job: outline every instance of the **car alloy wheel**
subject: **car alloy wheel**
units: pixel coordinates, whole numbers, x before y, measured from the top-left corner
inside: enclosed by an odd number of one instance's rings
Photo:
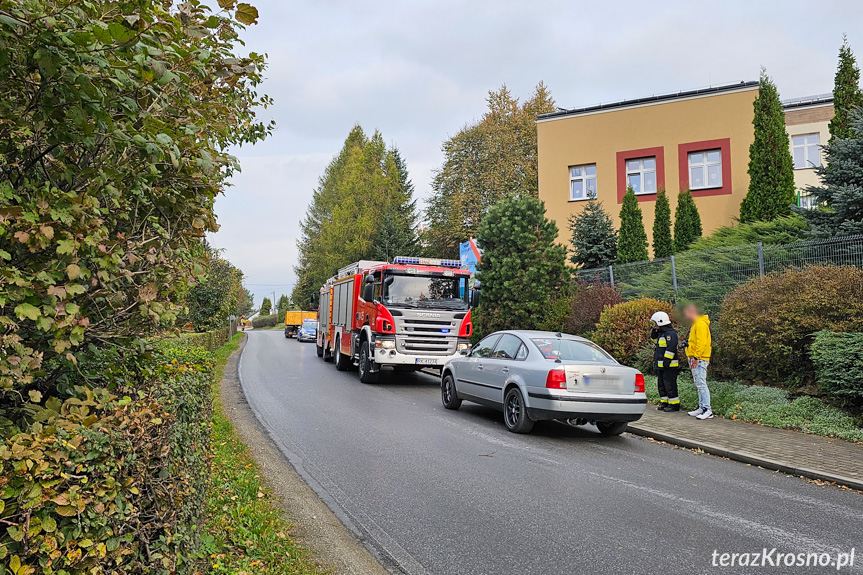
[[[529,418],[522,394],[517,387],[512,387],[506,394],[504,402],[504,417],[507,428],[511,431],[517,433],[528,433],[534,427],[534,421]]]
[[[452,375],[448,373],[444,377],[442,381],[442,403],[445,408],[454,410],[459,408],[461,406],[462,400],[458,398],[453,377]]]

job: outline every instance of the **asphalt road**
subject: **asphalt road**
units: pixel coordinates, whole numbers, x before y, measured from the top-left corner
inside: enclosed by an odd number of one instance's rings
[[[251,332],[240,363],[240,376],[247,399],[262,425],[314,490],[393,571],[414,574],[664,574],[775,572],[784,574],[836,572],[836,568],[776,567],[751,568],[711,567],[713,551],[745,553],[777,548],[776,553],[847,552],[856,547],[854,567],[840,572],[863,574],[863,494],[676,448],[627,435],[603,439],[593,427],[575,428],[552,422],[538,424],[531,435],[515,435],[505,430],[500,413],[467,403],[456,413],[442,409],[437,379],[424,374],[385,373],[379,385],[360,384],[355,372],[339,372],[316,356],[314,345],[285,339],[280,331]]]

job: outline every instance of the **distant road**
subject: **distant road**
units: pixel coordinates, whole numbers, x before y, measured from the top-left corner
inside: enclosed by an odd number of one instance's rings
[[[784,574],[836,572],[828,568],[721,569],[710,567],[712,552],[753,552],[776,547],[778,552],[847,552],[858,546],[855,568],[842,573],[863,573],[863,500],[860,494],[637,438],[628,434],[615,438],[602,438],[594,428],[577,429],[553,422],[538,423],[532,435],[509,434],[496,411],[465,403],[460,412],[445,411],[440,404],[438,381],[429,375],[385,373],[379,385],[360,384],[354,372],[343,373],[316,357],[314,345],[285,339],[280,331],[253,331],[239,364],[244,392],[258,418],[304,478],[347,525],[377,554],[409,574],[557,575],[606,574],[633,575],[770,572]]]

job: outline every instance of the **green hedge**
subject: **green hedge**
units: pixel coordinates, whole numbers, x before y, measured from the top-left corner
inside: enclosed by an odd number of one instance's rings
[[[194,566],[208,477],[209,429],[213,367],[211,354],[182,340],[174,340],[140,356],[125,358],[117,351],[98,352],[93,364],[103,365],[99,389],[80,384],[70,386],[63,400],[54,397],[42,398],[38,392],[30,392],[27,425],[20,429],[5,428],[0,446],[0,518],[5,526],[0,532],[0,560],[15,574],[149,573],[153,574],[190,573]]]
[[[257,317],[252,320],[252,326],[256,328],[273,327],[280,324],[284,322],[284,315],[274,314],[267,316],[261,316]]]
[[[859,409],[863,406],[863,333],[840,333],[823,330],[815,334],[810,351],[820,390],[831,398]]]
[[[228,327],[214,329],[208,332],[185,334],[180,338],[186,347],[200,347],[208,351],[214,351],[229,341],[232,334],[230,333]]]
[[[813,333],[823,329],[842,332],[863,332],[863,269],[841,266],[810,266],[805,269],[771,273],[760,279],[754,279],[735,289],[724,299],[720,316],[717,342],[721,348],[723,361],[739,378],[749,381],[794,387],[811,383],[815,378],[815,369],[808,355]]]
[[[636,363],[639,351],[650,344],[650,333],[652,325],[649,318],[657,311],[664,311],[672,315],[672,304],[651,298],[641,298],[605,308],[602,312],[591,339],[606,350],[621,363],[630,366]]]

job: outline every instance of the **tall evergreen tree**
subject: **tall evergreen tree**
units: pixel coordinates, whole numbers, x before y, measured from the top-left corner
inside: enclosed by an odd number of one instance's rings
[[[479,226],[477,238],[479,245],[484,251],[478,270],[482,288],[482,298],[479,310],[480,333],[487,334],[500,329],[535,329],[543,317],[551,297],[563,288],[568,276],[565,263],[566,251],[563,246],[555,243],[558,231],[557,225],[546,217],[544,203],[531,196],[504,200],[492,207]]]
[[[465,126],[455,135],[443,143],[444,163],[435,173],[432,183],[432,193],[425,212],[430,227],[424,235],[429,251],[440,257],[458,257],[459,244],[476,235],[479,223],[490,207],[509,197],[538,196],[538,184],[536,115],[556,110],[554,101],[545,85],[540,83],[530,98],[522,103],[504,86],[499,90],[490,92],[488,98],[488,109],[479,121]]]
[[[295,302],[308,301],[309,295],[317,292],[320,286],[342,266],[361,259],[388,259],[401,252],[412,252],[416,241],[415,227],[416,213],[412,186],[404,162],[396,150],[388,149],[380,133],[376,132],[369,138],[358,124],[350,132],[341,151],[329,164],[320,178],[311,203],[301,224],[302,237],[298,242],[299,260],[295,270],[298,280],[291,297]]]
[[[819,207],[812,209],[795,208],[796,212],[802,214],[811,228],[811,235],[820,238],[828,238],[838,236],[863,234],[863,108],[851,112],[850,121],[852,132],[849,138],[834,137],[824,148],[827,164],[816,169],[823,185],[819,187],[810,187],[807,191],[814,196]]]
[[[853,109],[863,107],[863,93],[860,86],[860,71],[856,64],[856,60],[845,35],[843,37],[843,43],[839,52],[839,61],[834,81],[833,102],[835,113],[829,124],[829,128],[831,136],[831,142],[835,138],[846,138],[857,137],[854,132],[849,114]]]
[[[767,76],[766,70],[762,69],[759,84],[759,93],[754,103],[754,140],[750,147],[749,173],[750,181],[748,192],[740,207],[740,222],[767,221],[788,214],[795,197],[793,166],[784,114],[778,91],[771,78]]]
[[[270,315],[272,310],[272,303],[269,297],[264,297],[260,309],[260,315],[265,316]]]
[[[632,188],[629,187],[623,199],[620,214],[621,221],[618,244],[617,261],[620,264],[648,260],[648,243],[644,225],[642,211]]]
[[[701,218],[693,198],[689,190],[684,190],[679,193],[675,212],[674,235],[674,249],[677,254],[688,249],[691,244],[696,240],[702,237],[703,232]]]
[[[674,246],[672,238],[671,217],[671,213],[670,204],[666,193],[664,189],[660,189],[657,194],[655,205],[655,215],[652,232],[653,240],[653,258],[663,258],[668,257],[674,254]]]
[[[617,232],[614,227],[611,217],[603,207],[601,202],[590,200],[579,214],[574,214],[569,217],[569,227],[571,234],[572,255],[569,260],[575,265],[585,269],[589,269],[607,266],[615,262],[617,255]]]

